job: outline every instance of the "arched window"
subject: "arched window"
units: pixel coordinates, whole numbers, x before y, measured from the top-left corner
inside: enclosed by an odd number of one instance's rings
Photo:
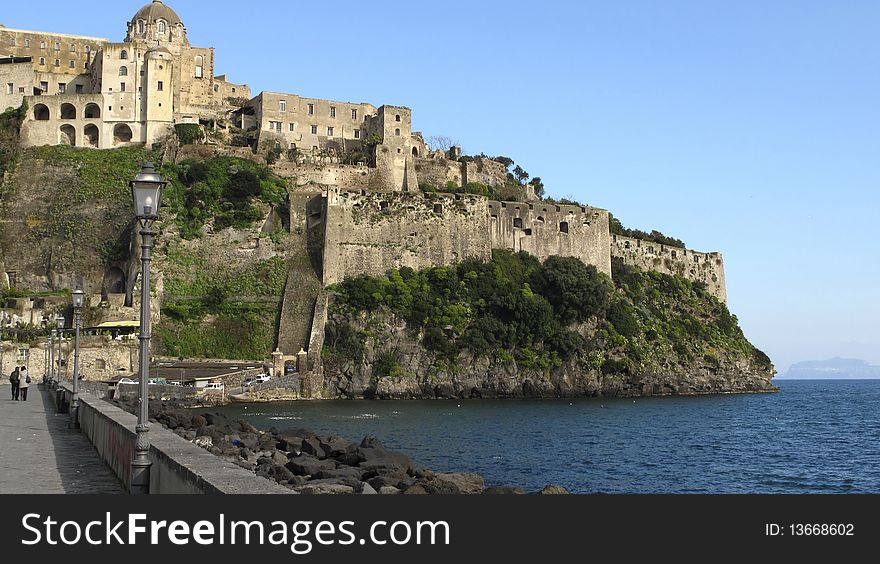
[[[165,21],[161,20],[159,20],[157,24],[157,27],[158,33],[162,34],[166,33],[166,25]]]
[[[195,56],[195,78],[203,78],[203,56]]]
[[[47,106],[43,104],[36,104],[34,107],[34,119],[38,121],[45,121],[50,119],[50,115],[49,110]]]
[[[122,60],[126,60],[128,59],[128,55],[127,50],[122,50],[120,53],[120,59]]]
[[[137,33],[141,34],[145,33],[145,21],[143,20],[138,20],[137,25]]]
[[[395,116],[395,120],[396,122],[400,122],[401,120],[401,118],[399,114]]]
[[[127,76],[128,74],[128,70],[126,66],[121,66],[119,70],[119,76]]]
[[[401,132],[399,128],[395,129],[395,134],[396,136],[400,136],[401,134]]]

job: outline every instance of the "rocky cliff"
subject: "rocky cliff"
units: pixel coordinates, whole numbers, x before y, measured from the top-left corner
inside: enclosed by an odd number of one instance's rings
[[[326,397],[410,398],[628,396],[755,392],[775,391],[771,381],[775,371],[768,358],[745,339],[735,319],[722,303],[700,286],[678,277],[646,272],[614,262],[616,284],[573,259],[548,260],[542,265],[527,255],[497,254],[490,264],[463,263],[459,268],[431,269],[420,273],[394,271],[380,279],[355,278],[337,286],[327,328],[324,391]]]

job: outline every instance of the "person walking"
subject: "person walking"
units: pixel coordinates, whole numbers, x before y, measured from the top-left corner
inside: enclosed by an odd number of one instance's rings
[[[22,366],[19,371],[19,395],[21,401],[27,401],[27,394],[31,380],[27,370],[27,366]]]
[[[19,373],[19,367],[16,366],[12,373],[10,375],[9,379],[11,386],[12,397],[12,401],[17,401],[19,396],[19,384],[20,380]]]

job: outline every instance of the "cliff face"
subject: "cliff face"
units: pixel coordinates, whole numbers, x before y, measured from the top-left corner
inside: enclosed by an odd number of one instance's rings
[[[411,299],[394,282],[393,272],[387,284],[367,285],[367,294],[353,292],[362,281],[350,281],[337,287],[326,331],[324,397],[431,398],[487,398],[668,395],[775,391],[771,381],[775,371],[766,356],[748,343],[726,306],[703,289],[681,278],[642,271],[615,261],[616,288],[601,274],[597,280],[606,285],[579,289],[598,297],[607,291],[607,300],[598,299],[580,320],[570,307],[584,297],[572,288],[546,282],[560,269],[529,273],[527,300],[536,304],[546,301],[553,309],[554,319],[546,320],[540,310],[516,306],[506,310],[510,302],[503,289],[489,289],[498,296],[497,307],[467,288],[481,284],[482,275],[474,276],[467,265],[458,269],[458,277],[446,271],[441,292],[431,292],[432,276],[409,284],[422,290],[417,308],[428,308],[414,317],[401,304]],[[520,281],[497,267],[486,269],[513,286],[512,296],[522,296]],[[464,320],[436,314],[458,307]],[[533,312],[523,317],[518,310]],[[442,335],[438,344],[438,325]]]

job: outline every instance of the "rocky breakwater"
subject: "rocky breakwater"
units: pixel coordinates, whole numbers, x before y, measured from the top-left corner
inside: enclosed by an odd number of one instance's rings
[[[387,449],[377,438],[367,437],[356,443],[337,436],[321,436],[307,429],[261,430],[243,420],[231,420],[219,413],[199,413],[167,406],[151,407],[151,419],[163,425],[177,434],[223,459],[254,472],[256,476],[271,479],[302,494],[474,494],[525,493],[521,488],[507,486],[486,487],[483,478],[477,474],[435,472],[414,462],[405,454]],[[538,493],[569,493],[559,486],[548,486]]]

